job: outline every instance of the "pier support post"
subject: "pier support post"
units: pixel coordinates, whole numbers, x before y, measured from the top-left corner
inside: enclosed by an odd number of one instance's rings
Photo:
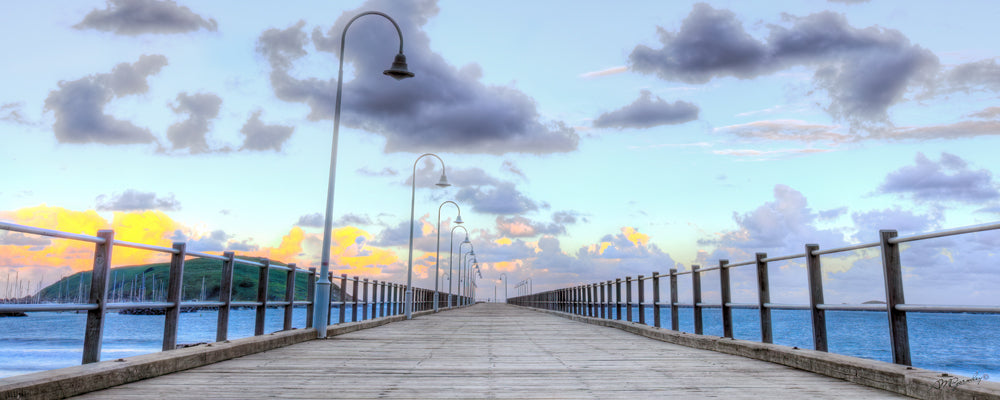
[[[97,304],[98,308],[94,310],[88,310],[87,316],[82,361],[83,365],[100,361],[100,356],[107,302],[107,291],[110,275],[111,258],[113,248],[114,234],[113,230],[99,230],[97,236],[104,239],[104,243],[97,244],[95,248],[89,299],[88,303]]]
[[[264,266],[260,268],[257,291],[257,302],[259,303],[256,308],[255,328],[254,333],[255,336],[263,335],[266,321],[267,295],[269,283],[270,262],[267,258],[262,261]]]
[[[168,278],[168,286],[167,301],[174,304],[165,310],[165,318],[162,351],[171,350],[176,349],[177,332],[181,301],[182,281],[184,265],[184,261],[186,254],[186,243],[174,243],[172,248],[178,252],[174,255],[172,253]]]
[[[693,298],[693,311],[694,327],[695,333],[701,335],[703,332],[703,325],[702,306],[700,305],[702,301],[701,291],[700,266],[694,265],[692,267],[692,284],[693,290],[692,294]]]
[[[231,251],[227,251],[222,254],[227,259],[223,261],[221,274],[220,287],[220,300],[223,304],[218,310],[216,342],[221,342],[227,340],[228,336],[228,323],[231,309],[232,295],[233,272],[235,265],[235,253]]]
[[[821,309],[817,306],[824,303],[822,274],[819,256],[813,255],[812,252],[819,249],[818,244],[805,244],[805,255],[807,267],[808,283],[810,294],[810,305],[814,347],[815,350],[827,352],[827,336],[825,314],[825,310]]]
[[[733,330],[731,302],[731,289],[730,272],[728,267],[729,261],[727,260],[719,260],[720,287],[722,320],[724,337],[729,338],[733,338]]]
[[[659,272],[653,272],[652,275],[653,299],[654,327],[659,328],[661,327],[661,317],[660,294],[660,277]]]
[[[767,253],[756,253],[755,255],[758,289],[758,302],[761,339],[762,343],[773,343],[771,313],[767,305],[770,301],[769,291],[768,264],[762,260],[767,258]]]
[[[669,271],[670,297],[671,323],[671,329],[675,331],[679,331],[679,321],[678,295],[677,270],[678,269],[672,268]]]
[[[891,243],[890,239],[897,237],[896,230],[880,230],[880,237],[886,296],[886,303],[892,348],[893,363],[910,366],[911,362],[908,338],[908,330],[906,312],[895,308],[899,304],[905,304],[901,270],[901,261],[898,243]]]

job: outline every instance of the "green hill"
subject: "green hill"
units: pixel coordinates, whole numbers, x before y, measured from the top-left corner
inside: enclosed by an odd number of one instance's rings
[[[165,296],[169,271],[169,263],[151,264],[111,268],[111,277],[109,281],[109,302],[150,301],[165,301]],[[221,282],[222,261],[210,259],[194,258],[185,261],[182,295],[182,301],[218,301]],[[88,271],[74,274],[42,289],[40,295],[40,302],[86,302],[88,297],[92,273]],[[237,263],[233,273],[232,301],[256,301],[259,267],[244,265]],[[275,301],[284,300],[287,272],[280,270],[270,270],[269,274],[268,299]],[[302,273],[296,273],[294,300],[299,301],[307,300],[307,275]],[[334,301],[339,301],[339,286],[334,284]],[[285,265],[272,261],[272,265]],[[264,259],[250,259],[259,262]]]

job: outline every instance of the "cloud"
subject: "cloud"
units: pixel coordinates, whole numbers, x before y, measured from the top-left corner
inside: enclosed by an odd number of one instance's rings
[[[122,63],[115,66],[111,73],[96,74],[73,81],[59,81],[59,89],[50,92],[45,101],[45,110],[54,112],[55,120],[53,130],[58,141],[64,143],[86,143],[121,144],[150,143],[156,140],[147,128],[141,128],[128,121],[122,121],[104,113],[104,108],[112,99],[134,94],[141,94],[148,91],[147,78],[159,72],[161,68],[167,64],[167,58],[161,55],[142,55],[134,64]]]
[[[22,102],[16,102],[12,103],[7,103],[0,105],[0,121],[8,122],[19,125],[33,125],[34,123],[28,120],[21,111],[24,105]]]
[[[769,159],[787,156],[795,156],[819,153],[823,153],[833,151],[828,149],[818,149],[809,148],[805,149],[788,149],[764,151],[765,150],[741,149],[732,149],[714,150],[713,154],[730,156],[745,157],[756,157],[762,159]]]
[[[857,137],[834,132],[840,127],[805,122],[798,120],[767,120],[715,128],[715,132],[730,134],[743,138],[782,141],[821,142],[842,143],[858,139]]]
[[[534,99],[513,87],[487,85],[481,82],[481,67],[473,63],[460,68],[448,64],[442,56],[431,50],[429,37],[421,28],[439,11],[435,1],[398,2],[385,0],[370,0],[357,9],[345,12],[329,30],[313,29],[310,40],[304,31],[304,20],[284,30],[269,29],[259,36],[257,51],[267,59],[271,67],[271,83],[276,96],[284,101],[305,103],[311,107],[310,120],[331,119],[335,101],[336,81],[315,78],[297,79],[289,73],[296,60],[309,55],[306,46],[310,41],[318,51],[339,54],[341,34],[347,21],[362,10],[377,9],[392,15],[399,23],[405,42],[405,51],[410,69],[417,77],[396,82],[382,75],[399,49],[396,36],[388,22],[377,16],[359,19],[351,26],[344,61],[351,64],[356,75],[343,81],[342,124],[375,133],[386,138],[385,152],[445,151],[449,152],[502,154],[510,152],[540,154],[575,151],[580,137],[561,121],[542,122]]]
[[[526,178],[525,173],[520,168],[516,166],[514,162],[509,160],[505,160],[502,165],[502,170],[509,172],[522,178]]]
[[[163,1],[151,0],[107,0],[105,10],[95,9],[87,14],[81,22],[74,26],[75,29],[91,29],[123,35],[134,36],[145,34],[167,34],[191,32],[203,29],[210,31],[217,31],[217,22],[213,19],[207,20],[191,11],[188,7],[177,5],[174,1],[168,0]]]
[[[357,170],[357,172],[363,175],[368,176],[376,177],[377,176],[399,176],[399,171],[389,167],[385,167],[380,171],[373,171],[366,167],[362,167]]]
[[[588,72],[578,75],[582,78],[587,78],[587,79],[606,76],[614,75],[622,73],[627,72],[628,68],[625,66],[616,66],[618,67],[613,67],[602,70]]]
[[[176,239],[174,240],[187,242],[187,250],[198,252],[220,252],[224,251],[245,252],[253,252],[259,250],[259,246],[250,242],[249,240],[239,241],[233,240],[233,235],[228,234],[222,230],[215,230],[206,235],[202,235],[193,239],[189,238],[180,230],[176,230],[175,236],[182,239]]]
[[[908,89],[928,86],[939,68],[938,59],[928,50],[912,44],[899,31],[874,27],[860,29],[850,26],[843,15],[831,12],[822,12],[803,17],[784,15],[783,20],[791,26],[768,25],[769,35],[764,41],[752,37],[731,11],[715,9],[703,2],[695,5],[676,33],[658,27],[660,48],[656,49],[643,45],[636,46],[629,56],[629,68],[641,73],[654,74],[664,80],[698,84],[725,77],[751,79],[794,66],[814,68],[813,84],[827,93],[829,100],[826,109],[836,119],[850,122],[852,127],[863,127],[888,123],[888,108],[902,100]]]
[[[959,157],[948,153],[942,153],[939,162],[933,162],[922,153],[918,153],[915,160],[915,165],[903,167],[888,174],[878,189],[879,193],[908,195],[917,201],[953,201],[970,204],[976,204],[1000,198],[1000,193],[990,171],[986,169],[972,170],[966,161]]]
[[[39,246],[46,246],[51,244],[51,240],[45,237],[24,234],[16,232],[0,231],[0,246],[4,245],[17,246],[30,246],[34,247]]]
[[[540,235],[557,235],[566,233],[566,227],[558,222],[547,223],[539,223],[519,215],[507,218],[500,216],[496,216],[496,228],[499,233],[507,237],[534,237]]]
[[[266,125],[260,120],[261,110],[253,112],[251,116],[239,132],[245,136],[241,150],[253,150],[257,151],[272,150],[276,152],[280,152],[283,145],[290,137],[294,131],[294,127],[290,126],[276,125]]]
[[[154,192],[141,192],[133,189],[129,189],[124,192],[111,195],[99,195],[96,199],[96,208],[100,211],[124,211],[153,210],[155,209],[167,211],[173,211],[180,210],[180,202],[175,199],[172,193],[166,197],[158,197]]]
[[[995,59],[988,59],[957,65],[947,73],[946,80],[949,85],[948,89],[954,91],[966,91],[983,90],[996,91],[1000,90],[1000,68]]]
[[[308,227],[323,227],[325,223],[325,219],[323,215],[319,213],[314,213],[301,216],[295,225],[301,226]]]
[[[368,216],[348,213],[335,220],[332,225],[340,227],[363,225],[371,225],[372,221]],[[325,217],[320,213],[311,213],[300,217],[296,225],[306,227],[311,227],[320,228],[324,227],[325,221]]]
[[[449,181],[454,187],[459,188],[453,199],[463,207],[469,206],[471,210],[482,213],[507,215],[522,214],[537,210],[543,206],[517,189],[515,183],[493,177],[480,168],[457,169],[449,168],[447,173]],[[418,187],[431,188],[438,181],[440,174],[438,164],[428,161],[418,167],[416,174]],[[410,185],[410,177],[404,183]]]
[[[200,93],[192,95],[182,92],[176,96],[177,105],[170,105],[174,112],[178,114],[188,114],[188,119],[172,125],[167,129],[167,136],[174,150],[188,148],[192,154],[210,152],[206,139],[206,135],[210,128],[210,121],[218,116],[222,100],[219,96],[211,93]]]
[[[1000,107],[989,107],[980,111],[969,115],[971,117],[978,118],[982,118],[986,119],[995,118],[1000,115]]]
[[[616,128],[620,129],[629,128],[649,128],[662,125],[680,124],[698,119],[699,108],[692,103],[681,101],[669,103],[657,96],[653,96],[649,90],[641,90],[639,98],[632,103],[620,109],[602,114],[593,122],[594,127],[601,128]]]

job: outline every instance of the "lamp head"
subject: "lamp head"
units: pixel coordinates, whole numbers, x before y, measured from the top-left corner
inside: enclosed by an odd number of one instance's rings
[[[456,224],[463,224],[464,222],[461,217],[461,215],[458,215],[458,216],[454,222]]]
[[[474,250],[471,250],[469,254],[471,256],[474,258],[475,257],[475,253]]]
[[[400,53],[396,55],[391,67],[383,72],[384,75],[389,76],[397,80],[407,79],[416,75],[412,72],[408,71],[405,54]]]
[[[440,187],[447,187],[452,185],[447,181],[447,178],[443,170],[439,182],[435,184]]]
[[[465,239],[462,243],[463,244],[471,244],[471,241],[470,243],[469,239],[467,235]]]

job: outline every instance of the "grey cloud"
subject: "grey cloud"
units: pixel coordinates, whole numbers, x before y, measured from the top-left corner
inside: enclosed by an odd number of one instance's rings
[[[603,114],[594,121],[593,126],[600,128],[649,128],[662,125],[680,124],[698,119],[699,108],[692,103],[681,101],[669,103],[657,96],[653,96],[649,90],[641,90],[639,98],[632,103],[620,109]]]
[[[824,220],[834,219],[839,217],[847,213],[848,207],[840,207],[838,208],[821,211],[818,214],[819,219]]]
[[[7,103],[0,105],[0,121],[8,122],[20,125],[32,125],[34,124],[25,117],[21,110],[24,104],[21,102],[16,102],[12,103]]]
[[[312,227],[323,227],[325,222],[324,216],[319,213],[314,213],[301,216],[295,224],[299,226]]]
[[[978,89],[987,89],[992,91],[996,91],[1000,90],[1000,68],[995,59],[990,59],[962,64],[957,66],[947,73],[947,81],[950,85],[949,90],[959,90],[970,91]]]
[[[520,168],[515,165],[513,161],[505,160],[502,165],[502,169],[520,177],[527,178],[525,174]]]
[[[814,84],[827,92],[830,98],[827,110],[835,118],[850,122],[853,128],[888,122],[888,108],[901,100],[908,89],[928,86],[939,68],[938,58],[927,50],[912,44],[898,31],[873,27],[858,29],[850,26],[843,15],[830,12],[823,12],[803,17],[784,15],[784,19],[792,26],[769,25],[770,35],[764,42],[749,35],[731,11],[715,9],[706,4],[697,4],[676,33],[659,28],[661,48],[655,49],[642,45],[637,46],[629,56],[630,67],[637,72],[656,74],[660,79],[702,84],[715,78],[728,77],[750,79],[793,66],[804,66],[815,68]]]
[[[96,207],[98,211],[124,211],[147,210],[157,209],[167,211],[173,211],[180,210],[180,202],[175,199],[172,193],[165,197],[158,197],[154,192],[141,192],[133,189],[129,189],[122,193],[116,193],[110,196],[104,195],[97,196],[96,201]]]
[[[575,211],[561,211],[553,213],[552,218],[554,222],[565,225],[574,224],[582,220],[582,222],[588,222],[587,218],[580,213]]]
[[[889,173],[877,190],[882,193],[908,194],[918,201],[954,201],[972,204],[999,199],[1000,195],[997,184],[993,182],[992,173],[986,169],[972,170],[961,157],[942,152],[940,161],[936,163],[930,160],[923,153],[918,153],[914,164]]]
[[[168,34],[189,32],[205,29],[209,31],[217,31],[218,23],[213,19],[205,19],[184,6],[180,6],[171,0],[160,1],[154,0],[107,0],[105,10],[96,9],[87,14],[81,22],[73,27],[77,29],[91,29],[123,35],[135,36],[143,34]]]
[[[1000,115],[1000,107],[989,107],[978,112],[973,113],[969,115],[971,117],[988,119],[995,118]]]
[[[482,168],[469,168],[467,169],[448,169],[447,174],[450,183],[458,190],[453,199],[463,207],[470,206],[473,211],[491,214],[522,214],[540,209],[540,204],[529,198],[517,189],[514,182],[502,180],[489,175]],[[418,187],[435,187],[440,175],[440,166],[435,159],[432,163],[429,159],[419,167],[416,173]],[[408,178],[404,183],[410,186],[412,178]]]
[[[45,109],[54,113],[55,121],[53,127],[57,140],[64,143],[87,143],[92,142],[110,144],[152,143],[156,140],[147,128],[141,128],[128,121],[122,121],[104,113],[104,108],[112,99],[128,95],[148,92],[147,78],[159,72],[161,68],[167,64],[167,58],[161,55],[143,55],[134,64],[122,63],[115,66],[111,73],[96,74],[73,81],[59,81],[59,89],[50,92],[45,101]]]
[[[258,245],[252,243],[249,239],[241,241],[232,240],[233,236],[226,233],[222,230],[214,230],[209,235],[188,241],[187,247],[191,251],[221,251],[225,250],[234,251],[255,251],[259,249]]]
[[[45,237],[31,235],[27,235],[16,232],[0,231],[0,245],[25,246],[47,246],[51,244],[51,240]]]
[[[188,114],[188,119],[170,126],[167,130],[167,136],[174,150],[188,148],[192,154],[210,152],[206,139],[206,135],[210,128],[210,121],[218,116],[222,100],[219,96],[209,93],[200,93],[192,95],[182,92],[176,98],[176,105],[171,106],[174,112],[180,114]]]
[[[892,229],[905,234],[924,232],[937,228],[942,215],[920,215],[908,210],[904,210],[897,208],[852,213],[852,217],[857,231],[856,239],[861,242],[870,242],[880,240],[877,236],[880,230]]]
[[[351,25],[344,62],[352,64],[356,76],[343,83],[342,123],[346,126],[363,129],[384,136],[386,140],[385,152],[446,151],[450,152],[502,154],[512,152],[540,154],[576,150],[579,138],[577,133],[560,121],[542,122],[533,98],[514,88],[505,86],[489,86],[481,82],[480,66],[473,64],[458,68],[448,64],[441,55],[431,51],[429,36],[421,28],[439,11],[434,0],[406,2],[371,0],[358,9],[345,12],[327,32],[315,28],[310,39],[317,50],[339,54],[341,33],[347,21],[362,10],[377,9],[392,15],[399,23],[405,39],[405,51],[410,69],[417,77],[396,82],[379,73],[388,67],[399,48],[392,26],[379,17],[364,17]],[[298,79],[290,75],[290,68],[296,60],[307,55],[306,46],[309,40],[303,30],[305,23],[300,22],[284,30],[272,29],[262,32],[256,48],[271,64],[271,83],[277,97],[285,101],[305,103],[311,107],[310,120],[331,119],[337,82],[314,78]]]
[[[857,137],[834,132],[839,127],[804,122],[795,120],[766,120],[717,128],[714,128],[716,132],[732,134],[742,138],[784,141],[797,141],[808,142],[823,141],[837,143],[842,143],[858,139]]]
[[[290,126],[264,124],[260,119],[262,112],[259,110],[254,112],[239,132],[245,136],[241,150],[252,150],[256,151],[273,150],[279,153],[283,145],[291,136],[294,131],[294,127]]]
[[[367,225],[371,225],[373,222],[368,216],[349,213],[342,216],[334,222],[334,226],[346,226]]]
[[[388,167],[383,168],[381,171],[372,171],[366,167],[362,167],[357,170],[357,172],[363,175],[368,176],[395,176],[399,175],[399,171]]]

